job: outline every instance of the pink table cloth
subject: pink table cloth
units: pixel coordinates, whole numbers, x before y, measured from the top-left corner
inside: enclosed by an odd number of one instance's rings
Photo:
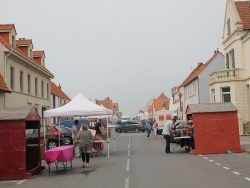
[[[44,152],[46,160],[47,164],[55,162],[56,160],[61,162],[65,162],[72,161],[73,159],[73,154],[74,146],[61,146],[45,151]]]

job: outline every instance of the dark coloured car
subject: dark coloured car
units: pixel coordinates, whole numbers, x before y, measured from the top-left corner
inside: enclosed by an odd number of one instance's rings
[[[60,131],[54,128],[56,126],[51,125],[47,125],[44,127],[45,126],[41,126],[40,133],[40,139],[44,139],[44,131],[45,133],[45,139],[47,139],[48,140],[47,145],[47,149],[55,148],[55,147],[59,146],[59,142],[60,140],[60,145],[63,145],[63,142],[64,134]],[[26,129],[26,143],[29,144],[38,144],[38,133],[37,129]]]
[[[132,120],[124,122],[123,123],[115,128],[115,131],[119,133],[124,132],[145,132],[146,129],[144,125],[141,124],[137,121],[130,121]]]
[[[186,136],[187,134],[187,130],[186,125],[187,127],[186,121],[178,120],[177,120],[174,126],[173,130],[174,134],[178,137],[182,136]]]
[[[69,145],[73,144],[72,133],[72,129],[64,126],[65,125],[60,125],[60,129],[58,125],[57,124],[56,129],[59,130],[59,129],[63,132],[64,136],[64,137],[63,141],[64,145]]]

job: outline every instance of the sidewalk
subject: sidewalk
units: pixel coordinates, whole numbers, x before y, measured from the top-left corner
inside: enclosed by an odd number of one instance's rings
[[[241,148],[245,149],[245,152],[250,154],[250,136],[240,136],[240,142]]]

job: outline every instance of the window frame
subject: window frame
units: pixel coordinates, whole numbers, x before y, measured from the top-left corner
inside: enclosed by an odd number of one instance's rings
[[[223,103],[230,102],[231,102],[231,90],[230,86],[226,87],[222,87],[221,90],[221,100]],[[228,95],[229,93],[230,101],[225,101],[225,95]],[[227,89],[225,88],[229,88],[230,91],[228,92],[223,92],[223,89]]]
[[[19,79],[20,83],[20,92],[23,92],[23,71],[20,71],[20,81]]]
[[[38,92],[38,78],[35,77],[35,84],[34,82],[35,86],[35,96],[37,96]]]
[[[29,74],[27,74],[27,86],[28,94],[31,94],[31,75]]]
[[[15,68],[11,66],[10,69],[10,89],[14,89],[15,79]]]

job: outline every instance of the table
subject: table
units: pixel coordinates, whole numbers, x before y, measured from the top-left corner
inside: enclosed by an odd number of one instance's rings
[[[182,136],[180,137],[174,137],[174,139],[172,140],[176,141],[176,145],[173,149],[173,153],[175,149],[175,148],[179,146],[180,146],[178,152],[181,148],[182,146],[183,148],[182,143],[183,141],[184,143],[185,148],[187,145],[187,140],[192,138],[189,136]]]
[[[101,155],[99,156],[104,156],[104,157],[106,156],[102,154],[102,152],[104,148],[104,140],[97,140],[93,142],[93,148]]]
[[[50,173],[50,169],[51,163],[54,163],[55,161],[56,168],[57,170],[58,163],[59,163],[63,164],[65,172],[66,173],[67,162],[70,162],[72,169],[72,164],[73,156],[74,146],[60,146],[46,151],[44,151],[45,157],[45,159],[47,163],[49,169],[49,173]]]

